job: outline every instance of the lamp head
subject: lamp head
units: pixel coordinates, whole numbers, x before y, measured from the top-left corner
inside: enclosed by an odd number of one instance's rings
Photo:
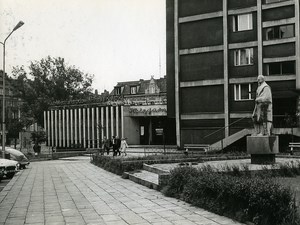
[[[13,31],[17,30],[18,29],[25,24],[24,23],[23,21],[19,21],[17,25],[14,27]]]

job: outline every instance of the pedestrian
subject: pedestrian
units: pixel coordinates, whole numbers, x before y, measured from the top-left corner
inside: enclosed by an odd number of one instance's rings
[[[116,138],[115,136],[112,136],[112,143],[113,153],[113,157],[117,155],[117,151]]]
[[[104,153],[106,150],[107,155],[109,155],[110,148],[111,144],[109,139],[105,138],[107,137],[105,135],[102,142],[102,148]]]
[[[115,137],[116,145],[116,156],[118,153],[119,157],[121,154],[120,149],[121,145],[121,141],[119,137],[117,136]]]
[[[126,149],[129,147],[126,140],[128,138],[122,138],[121,143],[120,149],[121,153],[125,155],[126,157],[127,155]]]
[[[39,147],[37,142],[36,141],[33,147],[34,155],[37,156],[39,151]]]

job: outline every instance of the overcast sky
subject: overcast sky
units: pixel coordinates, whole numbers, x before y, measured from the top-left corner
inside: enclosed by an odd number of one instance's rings
[[[0,41],[2,42],[17,23],[21,20],[25,23],[22,27],[12,34],[6,43],[6,70],[9,74],[14,66],[24,65],[27,70],[30,61],[39,60],[48,56],[57,57],[63,57],[69,65],[74,65],[83,72],[95,75],[93,87],[101,92],[105,89],[110,90],[120,81],[127,81],[143,79],[150,79],[152,75],[156,78],[163,77],[166,73],[165,0],[0,0]],[[2,71],[2,47],[1,45],[0,63]]]

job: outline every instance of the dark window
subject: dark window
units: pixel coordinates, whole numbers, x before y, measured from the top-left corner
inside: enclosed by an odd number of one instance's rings
[[[267,69],[268,67],[267,74],[268,75],[282,75],[295,74],[295,62],[293,61],[289,61],[285,62],[281,62],[271,63],[267,64]]]
[[[265,32],[264,39],[267,40],[271,40],[287,38],[294,37],[295,35],[295,30],[294,25],[284,25],[282,26],[277,26],[268,28],[263,31]]]

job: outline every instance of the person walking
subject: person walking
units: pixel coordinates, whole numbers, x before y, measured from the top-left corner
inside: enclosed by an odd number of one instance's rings
[[[109,154],[111,144],[109,139],[105,138],[107,137],[105,135],[102,142],[102,145],[103,151],[107,153],[108,156]]]
[[[127,155],[126,149],[129,147],[126,140],[128,138],[122,138],[121,143],[120,149],[121,153],[125,155],[126,157]]]

